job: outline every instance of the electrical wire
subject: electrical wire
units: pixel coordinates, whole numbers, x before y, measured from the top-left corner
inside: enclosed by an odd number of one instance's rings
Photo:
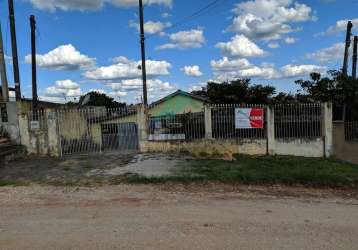
[[[220,4],[228,0],[213,0],[215,1],[211,1],[210,3],[203,7],[186,17],[175,23],[169,27],[168,27],[162,30],[165,31],[166,31],[174,29],[179,27],[204,15],[205,15],[215,8]],[[155,34],[153,34],[146,37],[147,40],[155,36]]]

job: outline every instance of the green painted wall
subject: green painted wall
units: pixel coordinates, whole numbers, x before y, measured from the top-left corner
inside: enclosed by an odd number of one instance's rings
[[[204,107],[204,103],[198,100],[192,98],[183,94],[184,95],[178,95],[174,97],[170,98],[159,104],[149,109],[149,115],[153,117],[166,115],[173,114],[182,114],[192,112],[190,113],[202,112]],[[100,123],[103,124],[122,123],[137,122],[137,114],[132,115],[107,121]],[[94,135],[100,133],[101,127],[99,126],[94,126],[91,128]]]
[[[203,111],[204,105],[204,103],[198,100],[197,100],[185,95],[178,95],[176,96],[168,99],[154,107],[149,110],[150,115],[153,116],[161,116],[171,114],[181,114],[190,112],[194,113],[195,112],[199,112]]]

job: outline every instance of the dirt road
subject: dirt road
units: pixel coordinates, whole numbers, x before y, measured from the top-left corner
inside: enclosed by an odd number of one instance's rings
[[[128,186],[123,185],[96,188],[54,187],[8,187],[0,188],[0,249],[117,249],[358,249],[358,201],[356,196],[341,198],[331,193],[312,190],[294,190],[290,189],[268,190],[264,188],[247,187],[231,188],[216,186],[196,188],[161,186]]]

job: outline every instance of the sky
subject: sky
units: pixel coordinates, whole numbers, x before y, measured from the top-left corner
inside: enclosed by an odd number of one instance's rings
[[[149,100],[154,101],[179,89],[186,91],[198,90],[204,86],[207,81],[223,82],[238,78],[251,78],[253,84],[271,84],[281,91],[294,93],[298,90],[294,80],[308,77],[310,72],[319,72],[323,74],[328,70],[341,69],[347,20],[352,20],[355,25],[352,33],[358,34],[358,0],[208,0],[144,0],[148,84]],[[37,55],[39,99],[48,101],[61,102],[77,100],[79,96],[93,90],[105,93],[123,102],[136,103],[142,99],[142,86],[140,64],[140,49],[138,25],[138,0],[14,0],[19,54],[22,94],[27,97],[31,97],[31,50],[29,16],[35,14],[37,23]],[[10,34],[8,17],[7,0],[0,0],[0,18],[7,61],[7,72],[10,85],[13,85]]]

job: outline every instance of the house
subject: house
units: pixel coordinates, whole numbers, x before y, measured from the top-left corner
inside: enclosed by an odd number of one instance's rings
[[[148,109],[149,123],[149,138],[155,140],[173,140],[184,139],[185,135],[185,124],[193,122],[205,133],[204,122],[204,105],[209,101],[202,97],[188,93],[181,90],[179,90],[149,105]],[[113,144],[118,145],[122,141],[130,141],[137,140],[138,136],[138,127],[137,123],[138,115],[137,110],[132,110],[123,114],[116,114],[106,115],[102,117],[95,117],[87,120],[87,125],[89,132],[95,143],[105,148],[108,147],[113,147]],[[198,114],[190,117],[196,117],[197,121],[185,121],[187,113]]]

